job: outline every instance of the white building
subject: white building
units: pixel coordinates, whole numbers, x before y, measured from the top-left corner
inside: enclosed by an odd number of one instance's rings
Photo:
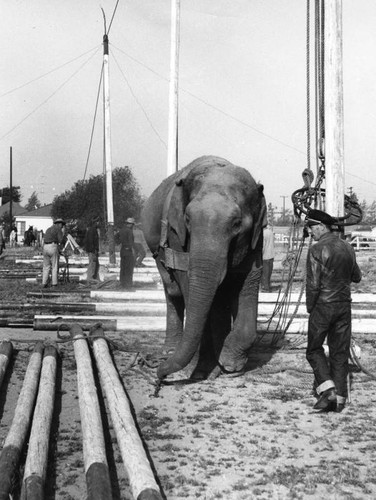
[[[24,234],[27,229],[32,226],[34,230],[46,232],[47,228],[53,224],[53,219],[51,213],[52,204],[49,204],[35,210],[31,211],[25,211],[15,216],[17,230],[18,236],[18,241],[21,242],[23,241]]]

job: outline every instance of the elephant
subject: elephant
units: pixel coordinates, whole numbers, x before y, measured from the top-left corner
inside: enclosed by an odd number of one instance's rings
[[[266,224],[266,205],[263,185],[256,182],[248,171],[216,156],[203,156],[193,161],[184,168],[166,178],[148,198],[142,210],[141,219],[146,241],[155,259],[162,280],[167,304],[166,331],[164,350],[168,355],[159,365],[156,376],[162,380],[169,375],[184,369],[194,360],[198,362],[190,377],[195,380],[214,378],[219,374],[238,375],[243,374],[249,351],[256,338],[256,329],[259,285],[262,269],[263,228]]]

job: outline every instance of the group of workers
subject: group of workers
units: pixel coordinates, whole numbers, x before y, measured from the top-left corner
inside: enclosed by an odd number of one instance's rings
[[[345,406],[347,395],[348,361],[350,357],[351,333],[351,283],[361,281],[361,272],[356,261],[355,251],[349,243],[338,236],[335,219],[325,212],[315,209],[308,212],[305,224],[305,229],[315,242],[308,250],[306,268],[307,272],[306,287],[306,307],[309,315],[306,357],[313,371],[317,400],[314,406],[314,410],[341,412]],[[142,265],[142,260],[145,256],[145,251],[140,241],[135,242],[134,226],[136,221],[129,217],[118,234],[121,246],[120,253],[120,288],[129,289],[133,287],[133,273],[135,264]],[[64,241],[65,223],[62,219],[57,219],[53,225],[46,231],[43,250],[43,287],[47,286],[50,271],[52,278],[52,287],[57,285],[59,246]],[[88,281],[98,279],[99,265],[99,248],[98,219],[93,219],[87,229],[84,246],[89,258],[87,277]],[[264,267],[260,290],[270,292],[270,279],[273,268],[274,253],[273,234],[271,227],[264,229]],[[330,356],[325,355],[324,344],[326,340]],[[135,253],[138,247],[138,260],[135,260]]]
[[[128,218],[125,223],[124,227],[120,230],[118,234],[120,242],[120,287],[123,289],[131,289],[133,286],[133,275],[135,266],[139,267],[143,266],[142,262],[146,255],[145,249],[142,240],[142,230],[139,228],[135,228],[136,224],[134,218]],[[50,280],[53,287],[57,286],[58,282],[59,257],[65,240],[65,228],[66,224],[63,219],[59,218],[46,231],[44,239],[43,252],[43,263],[42,286],[47,289]],[[99,281],[99,219],[95,216],[90,222],[87,228],[83,244],[83,248],[87,253],[89,261],[87,271],[87,282]]]

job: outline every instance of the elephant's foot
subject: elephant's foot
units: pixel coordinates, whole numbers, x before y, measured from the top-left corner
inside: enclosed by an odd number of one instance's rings
[[[218,365],[219,374],[228,378],[234,378],[239,377],[245,374],[245,368],[239,369],[241,370],[229,371],[224,368],[225,367],[219,366]]]
[[[233,378],[242,376],[246,371],[243,369],[239,371],[229,372],[222,367],[218,365],[209,373],[207,371],[201,370],[194,370],[190,377],[191,380],[199,381],[206,380],[210,380],[210,381],[214,380],[220,376],[224,376],[228,378]]]
[[[183,366],[182,366],[176,361],[171,357],[168,358],[168,359],[162,362],[159,366],[157,370],[157,377],[162,380],[168,376],[183,369],[185,367]]]
[[[232,376],[236,377],[244,374],[246,365],[248,360],[248,354],[243,350],[231,348],[225,345],[222,350],[218,363],[221,368],[224,375],[228,376]]]
[[[196,368],[192,373],[190,376],[190,379],[196,381],[200,381],[205,380],[208,378],[208,374],[207,370],[199,369]]]

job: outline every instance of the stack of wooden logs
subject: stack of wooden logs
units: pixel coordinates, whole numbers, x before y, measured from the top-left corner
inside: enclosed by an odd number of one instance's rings
[[[56,347],[38,342],[31,354],[12,422],[0,454],[0,500],[7,500],[11,492],[13,479],[19,467],[21,454],[30,430],[21,493],[22,500],[44,498],[46,478],[48,449],[52,419],[54,408],[56,373],[58,351]],[[102,328],[92,329],[90,338],[103,393],[105,394],[123,461],[129,480],[133,498],[141,500],[161,500],[161,494],[153,473],[131,412],[127,397],[109,352]],[[69,331],[73,343],[77,369],[77,381],[83,440],[84,467],[87,487],[87,498],[91,500],[108,500],[112,498],[111,484],[106,455],[106,449],[102,422],[88,340],[79,325],[73,325]],[[13,346],[10,341],[3,341],[0,345],[0,388],[12,354]]]

